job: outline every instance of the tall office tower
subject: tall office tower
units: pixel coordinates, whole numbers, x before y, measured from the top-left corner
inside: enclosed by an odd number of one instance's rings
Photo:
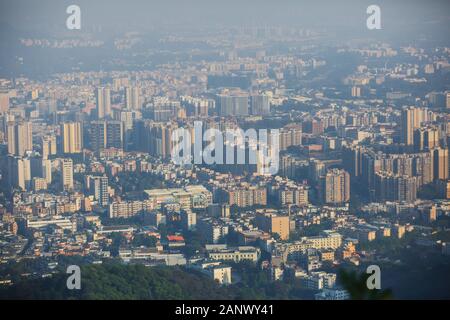
[[[99,204],[99,205],[103,207],[108,205],[109,203],[108,182],[108,177],[106,176],[95,176],[89,178],[89,184],[90,184],[89,188],[93,194],[96,201],[97,200]]]
[[[110,89],[106,87],[98,87],[95,92],[96,96],[97,119],[101,119],[111,117],[111,104]]]
[[[414,149],[416,152],[426,150],[430,150],[434,148],[439,147],[439,128],[436,126],[428,126],[426,127],[419,128],[414,131],[413,141],[414,143]]]
[[[43,136],[42,139],[42,156],[44,159],[48,159],[48,156],[51,155],[56,155],[57,153],[57,147],[56,136],[54,135],[50,135],[48,136]]]
[[[220,112],[219,112],[221,116],[244,116],[248,115],[248,95],[245,93],[238,92],[228,93],[218,95],[218,104]]]
[[[126,109],[131,110],[139,110],[140,108],[139,88],[132,86],[134,87],[129,87],[125,88],[125,105]]]
[[[449,161],[449,157],[448,155],[449,153],[447,148],[436,148],[431,151],[432,153],[433,159],[434,179],[439,179],[444,180],[448,179],[449,176],[448,171],[449,167],[448,165]]]
[[[9,122],[7,128],[8,149],[8,153],[14,155],[23,156],[27,151],[31,151],[33,147],[32,140],[32,126],[31,122]]]
[[[269,97],[266,95],[252,95],[250,99],[251,103],[251,114],[256,115],[266,115],[270,113]]]
[[[324,202],[330,204],[338,204],[348,202],[350,199],[350,176],[345,170],[337,169],[328,170],[323,180],[323,192]]]
[[[402,110],[401,116],[402,140],[406,145],[414,145],[414,131],[419,128],[420,128],[423,122],[433,121],[433,113],[428,111],[429,110],[425,108],[411,107],[407,107]]]
[[[62,186],[63,190],[72,190],[74,185],[73,182],[73,163],[72,159],[68,158],[63,158],[65,159],[61,159],[60,166],[61,164],[61,178]]]
[[[83,137],[82,126],[80,122],[69,122],[61,124],[62,150],[64,154],[68,154],[81,153],[83,148]]]

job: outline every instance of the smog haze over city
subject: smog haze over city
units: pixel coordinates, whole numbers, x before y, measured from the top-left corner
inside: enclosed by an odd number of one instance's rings
[[[449,176],[450,104],[450,1],[310,0],[169,0],[165,1],[49,0],[3,0],[0,4],[0,300],[175,300],[175,304],[160,306],[175,319],[185,317],[282,316],[275,300],[290,300],[289,309],[306,300],[450,300],[450,180]]]

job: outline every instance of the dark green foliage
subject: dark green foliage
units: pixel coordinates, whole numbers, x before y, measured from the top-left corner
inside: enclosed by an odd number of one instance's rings
[[[236,277],[237,283],[228,287],[222,286],[199,272],[179,267],[146,267],[142,265],[125,265],[118,263],[105,263],[101,265],[85,265],[81,267],[81,290],[67,290],[66,285],[67,275],[63,271],[54,275],[50,278],[44,278],[19,280],[11,286],[0,288],[0,299],[207,299],[225,299],[229,300],[244,299],[288,299],[311,298],[314,292],[302,290],[297,281],[287,282],[271,282],[268,272],[250,264],[234,265],[237,271],[242,272],[242,277]]]
[[[436,189],[432,184],[426,184],[428,185],[423,185],[418,192],[418,196],[420,199],[429,200],[439,199],[442,198],[439,193]]]
[[[108,263],[101,265],[88,265],[82,266],[81,273],[81,290],[67,290],[66,285],[67,276],[64,272],[57,274],[50,278],[19,281],[12,286],[0,290],[0,299],[218,299],[227,297],[227,289],[195,272],[187,272],[181,268],[176,267],[172,268],[158,267],[149,268],[142,265],[124,265],[116,263]]]
[[[157,242],[157,238],[153,236],[149,236],[145,234],[138,234],[133,238],[132,243],[132,245],[135,246],[139,247],[140,246],[151,247],[155,247],[155,246]]]
[[[141,191],[148,189],[156,188],[160,188],[164,186],[163,182],[161,178],[150,173],[142,172],[120,172],[119,174],[110,180],[110,184],[116,189],[123,193]]]
[[[351,299],[358,300],[379,300],[392,299],[392,293],[390,289],[382,290],[384,289],[377,289],[369,290],[367,286],[367,280],[371,274],[363,273],[359,273],[355,271],[347,271],[341,268],[339,275],[340,282],[344,289],[348,291],[350,295]]]
[[[123,234],[121,233],[116,232],[111,234],[112,243],[110,247],[110,251],[112,255],[113,256],[117,256],[119,253],[119,248],[127,244],[127,240]]]
[[[195,256],[197,254],[201,252],[204,252],[204,246],[205,242],[201,233],[197,231],[187,231],[189,232],[185,232],[185,235],[186,245],[183,251],[186,256],[189,257]]]

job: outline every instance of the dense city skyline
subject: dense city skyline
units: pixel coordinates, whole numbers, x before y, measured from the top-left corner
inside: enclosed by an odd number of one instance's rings
[[[359,299],[449,299],[450,213],[449,145],[450,141],[450,13],[447,1],[378,1],[261,2],[245,1],[92,2],[6,1],[0,11],[0,159],[0,299],[239,299],[334,300]],[[407,289],[412,280],[418,283],[416,290]]]

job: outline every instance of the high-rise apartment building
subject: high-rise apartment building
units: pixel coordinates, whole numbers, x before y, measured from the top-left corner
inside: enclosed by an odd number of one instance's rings
[[[20,157],[19,156],[9,155],[7,159],[8,163],[8,182],[11,187],[16,188],[20,188],[23,190],[27,190],[31,181],[31,167],[29,159]]]
[[[170,156],[171,148],[171,138],[172,132],[176,127],[176,125],[171,123],[158,123],[148,120],[138,120],[134,122],[134,148],[139,151],[144,152],[150,153],[152,155],[165,157]]]
[[[375,200],[380,201],[396,201],[415,202],[417,195],[417,177],[411,177],[391,174],[391,173],[379,172],[375,174]]]
[[[450,91],[447,91],[445,94],[446,99],[445,97],[446,102],[445,104],[447,109],[450,108]]]
[[[120,121],[107,121],[106,124],[106,148],[110,148],[123,149],[123,123]]]
[[[297,124],[291,124],[282,128],[279,133],[279,150],[282,151],[286,150],[288,147],[295,146],[300,146],[302,143],[302,130],[301,125]]]
[[[64,154],[68,154],[81,153],[83,148],[83,139],[82,124],[79,122],[69,122],[61,124],[61,130],[62,150]]]
[[[232,189],[227,192],[228,196],[228,202],[230,206],[235,205],[239,207],[249,207],[255,205],[267,205],[267,189],[261,187],[251,186],[249,187],[241,187]]]
[[[104,207],[108,205],[109,205],[108,181],[108,176],[97,176],[91,177],[93,176],[89,177],[89,188],[94,196],[95,200],[97,200],[100,206]]]
[[[196,213],[188,209],[181,211],[181,221],[182,225],[185,230],[192,230],[196,228],[197,220],[197,218]]]
[[[46,190],[47,188],[47,183],[45,179],[40,177],[34,177],[32,181],[32,185],[33,191],[37,192],[41,190]]]
[[[303,132],[308,133],[310,133],[314,135],[318,135],[323,133],[324,131],[324,126],[322,121],[323,120],[314,118],[303,122],[302,127],[303,128]]]
[[[52,182],[52,161],[48,159],[44,158],[42,160],[42,179],[43,177],[46,181],[48,185],[49,184]]]
[[[3,113],[8,111],[10,106],[10,102],[9,99],[10,99],[8,91],[0,91],[0,113]]]
[[[360,97],[361,95],[361,87],[360,87],[355,86],[351,88],[351,96],[354,97]]]
[[[327,172],[323,179],[323,183],[322,188],[323,192],[324,202],[330,204],[339,204],[347,202],[350,200],[350,177],[349,173],[344,170],[338,169],[332,169],[327,171]]]
[[[218,95],[217,100],[219,108],[219,114],[222,116],[245,116],[249,114],[248,110],[249,104],[249,98],[247,93],[241,92],[231,92]]]
[[[89,130],[89,139],[90,149],[98,153],[104,149],[113,148],[119,149],[123,149],[123,122],[114,120],[110,120],[108,121],[95,121],[91,122]]]
[[[124,145],[124,149],[128,151],[134,146],[135,147],[136,146],[136,142],[133,136],[133,134],[134,122],[139,119],[141,119],[141,113],[138,111],[130,110],[128,111],[121,111],[119,115],[118,113],[118,119],[116,120],[120,120],[123,124]]]
[[[436,126],[428,126],[426,127],[422,127],[415,130],[413,139],[414,147],[415,151],[420,152],[418,151],[430,150],[434,148],[439,146],[439,128]]]
[[[134,86],[130,87],[126,87],[125,90],[125,105],[126,109],[131,110],[136,110],[140,109],[140,105],[139,88]]]
[[[414,131],[421,127],[422,123],[427,122],[433,120],[433,113],[429,111],[425,108],[413,107],[407,107],[402,110],[401,117],[401,130],[402,142],[408,145],[414,145]]]
[[[342,152],[343,164],[345,169],[351,176],[352,177],[357,177],[361,176],[362,170],[362,155],[363,149],[359,146],[345,146],[342,148]]]
[[[266,115],[270,113],[270,109],[269,98],[267,95],[252,95],[250,99],[251,113],[251,114],[256,115]]]
[[[290,205],[303,206],[308,204],[308,188],[304,186],[298,186],[296,187],[286,187],[282,189],[278,190],[278,196],[277,194],[279,204],[282,206]]]
[[[54,135],[48,135],[43,137],[41,143],[42,147],[42,156],[45,160],[46,159],[51,155],[56,155],[57,153],[57,147],[56,136]]]
[[[97,119],[101,119],[111,117],[111,102],[110,89],[106,87],[100,87],[95,90],[96,101],[96,113]]]
[[[25,155],[26,151],[31,151],[33,147],[32,138],[32,126],[31,122],[27,122],[23,121],[24,122],[12,122],[8,123],[7,128],[8,153],[14,155],[21,156]]]
[[[61,159],[60,166],[61,164],[61,181],[63,190],[72,190],[74,186],[73,181],[73,163],[72,159],[68,158],[63,158],[65,159]]]
[[[433,173],[434,179],[446,180],[449,176],[448,172],[449,170],[449,165],[448,167],[449,161],[449,153],[448,148],[436,148],[431,151],[433,159],[433,168],[434,172]]]
[[[89,144],[90,150],[91,150],[98,153],[99,151],[104,149],[106,145],[106,122],[104,121],[94,121],[90,123],[89,130]]]

